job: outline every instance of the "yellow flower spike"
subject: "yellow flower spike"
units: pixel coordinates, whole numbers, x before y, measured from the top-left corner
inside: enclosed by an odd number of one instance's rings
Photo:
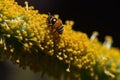
[[[76,75],[82,75],[78,77],[82,80],[83,80],[81,76],[87,74],[87,75],[90,79],[94,79],[94,78],[102,80],[100,76],[110,76],[112,77],[106,79],[110,80],[113,79],[117,80],[116,76],[120,73],[119,71],[120,61],[120,53],[119,49],[116,49],[111,46],[112,40],[110,37],[106,38],[105,41],[104,45],[101,44],[97,38],[98,34],[98,32],[93,32],[93,34],[90,38],[90,40],[87,36],[87,34],[80,32],[72,30],[72,27],[75,21],[71,21],[67,20],[64,25],[63,23],[64,29],[63,34],[59,36],[59,40],[57,38],[53,39],[55,37],[53,36],[58,36],[58,34],[54,34],[54,35],[50,34],[50,30],[48,28],[47,29],[48,25],[46,22],[47,17],[48,19],[48,14],[42,14],[38,13],[38,10],[34,10],[34,7],[32,6],[29,7],[28,2],[25,2],[25,7],[20,6],[13,0],[0,0],[0,52],[5,55],[13,57],[12,58],[12,62],[20,64],[22,67],[27,66],[28,66],[34,71],[38,71],[42,69],[44,73],[44,69],[47,70],[45,73],[50,74],[54,76],[56,76],[56,72],[60,77],[63,72],[61,71],[68,72],[70,73],[68,74],[64,74],[70,77]],[[56,65],[54,66],[45,66],[45,64],[50,64],[51,62]],[[59,19],[59,15],[54,14],[56,15],[52,15],[56,18]],[[27,56],[24,59],[24,53],[30,53],[25,55]],[[69,79],[77,80],[79,79],[76,79],[71,78]],[[15,52],[15,55],[10,54]],[[40,53],[34,55],[33,53]],[[107,47],[108,43],[110,48]],[[53,71],[49,70],[53,68]],[[3,53],[7,52],[7,54]],[[32,59],[30,58],[32,55]],[[101,70],[100,72],[99,74],[99,70]],[[18,61],[21,60],[21,62]],[[1,58],[1,53],[0,56]],[[20,54],[21,56],[18,55]]]

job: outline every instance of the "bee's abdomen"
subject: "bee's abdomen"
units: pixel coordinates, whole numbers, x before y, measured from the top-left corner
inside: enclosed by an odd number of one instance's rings
[[[62,34],[64,30],[63,25],[62,25],[57,28],[57,32],[60,34]]]

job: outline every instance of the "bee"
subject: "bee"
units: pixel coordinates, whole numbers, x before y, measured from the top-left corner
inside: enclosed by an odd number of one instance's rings
[[[57,32],[57,33],[62,34],[64,30],[62,20],[60,19],[58,19],[54,17],[49,13],[48,12],[48,16],[47,20],[48,26],[51,30],[53,34]]]

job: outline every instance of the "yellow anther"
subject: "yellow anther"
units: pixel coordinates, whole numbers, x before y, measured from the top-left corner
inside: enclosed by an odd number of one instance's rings
[[[0,41],[0,45],[3,44],[3,39],[1,37]]]
[[[77,66],[80,68],[82,68],[82,65],[80,64]]]
[[[27,32],[25,31],[23,31],[23,35],[26,36],[27,36]]]
[[[2,20],[2,18],[0,18],[0,23]]]
[[[64,50],[63,48],[63,52],[66,52],[65,48]]]
[[[9,38],[12,36],[9,34],[5,35]]]
[[[69,57],[65,54],[63,54],[64,59],[65,58],[67,58]]]
[[[32,37],[36,34],[33,33],[32,32],[30,36]]]
[[[63,58],[58,55],[57,54],[57,58],[60,60],[63,60]]]
[[[68,69],[67,67],[66,72],[70,72],[70,64],[68,64]]]
[[[7,47],[4,47],[4,50],[7,50]]]
[[[70,60],[67,60],[64,62],[69,63],[70,63]]]
[[[29,45],[32,46],[34,44],[31,42],[29,42]]]
[[[77,50],[76,52],[74,49],[73,54],[77,54]]]
[[[14,48],[11,48],[10,51],[12,54],[14,52]]]
[[[23,40],[23,37],[21,36],[18,37],[19,40]]]
[[[48,48],[48,46],[43,46],[46,48]]]
[[[74,50],[71,49],[67,49],[68,52],[72,52]]]
[[[37,41],[36,42],[38,41],[36,37],[35,38],[34,36],[33,41]]]
[[[60,17],[58,16],[60,15],[56,14],[53,16],[58,19]]]
[[[94,72],[92,72],[89,74],[93,77],[95,75]]]
[[[30,10],[34,9],[34,6],[30,6],[29,9]],[[36,14],[38,11],[39,10],[36,10]]]
[[[54,50],[53,49],[49,51],[50,55],[52,56],[54,54]]]
[[[74,21],[70,21],[70,26],[74,25]]]
[[[94,64],[97,62],[93,61],[89,63],[92,65],[96,65]]]
[[[20,63],[20,60],[18,59],[17,58],[16,63]]]
[[[25,43],[24,45],[27,49],[29,47],[28,43]]]
[[[59,52],[58,55],[61,55],[62,53],[63,52]]]
[[[43,49],[44,51],[44,47],[40,47],[42,51]]]
[[[5,16],[1,17],[5,20],[7,17]]]
[[[28,38],[25,38],[25,41],[28,41]]]
[[[72,57],[70,57],[71,62],[73,60],[75,59]]]
[[[19,35],[20,31],[21,30],[16,30],[16,34],[17,32]]]
[[[5,24],[1,24],[1,26],[5,28],[7,26]]]
[[[4,50],[7,50],[6,43],[4,43]]]
[[[49,43],[51,42],[47,42],[47,45],[51,44]]]
[[[68,68],[67,67],[66,72],[70,72],[70,68]]]

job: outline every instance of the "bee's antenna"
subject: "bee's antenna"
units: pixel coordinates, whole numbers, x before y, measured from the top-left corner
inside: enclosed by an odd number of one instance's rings
[[[49,17],[51,14],[49,11],[48,13]]]
[[[52,16],[50,12],[49,11],[48,14],[49,20]]]
[[[52,16],[50,12],[48,12],[48,16],[47,21],[49,23],[51,23],[51,20]]]

